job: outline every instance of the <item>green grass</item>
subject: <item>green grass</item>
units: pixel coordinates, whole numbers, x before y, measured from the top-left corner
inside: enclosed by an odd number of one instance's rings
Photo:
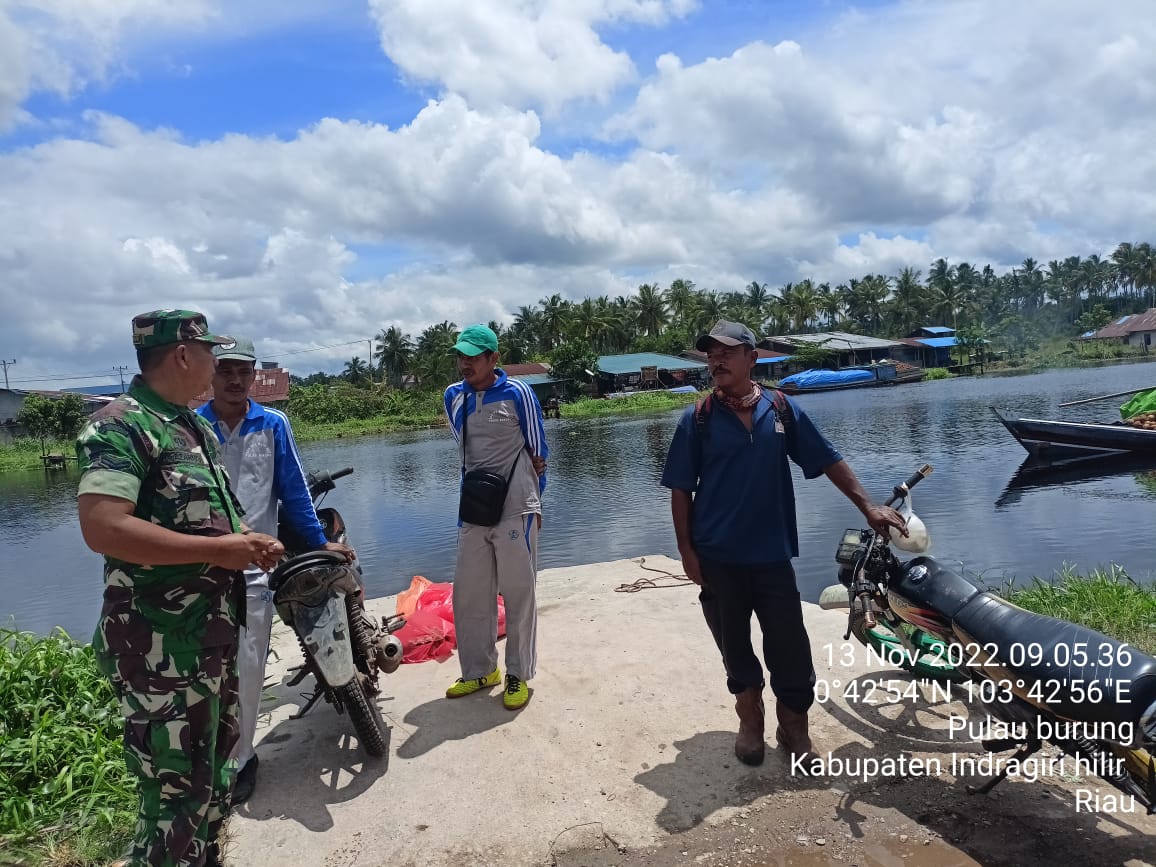
[[[0,446],[0,472],[32,470],[44,467],[41,459],[42,449],[40,440],[31,438],[19,438],[12,443]],[[48,441],[45,447],[47,453],[59,453],[69,456],[75,455],[75,441]]]
[[[355,419],[331,423],[317,423],[292,420],[294,436],[298,442],[308,442],[374,435],[429,428],[447,425],[444,413],[430,413],[421,415],[405,416],[378,416],[365,419]]]
[[[951,378],[952,376],[946,368],[924,368],[924,380],[937,380]]]
[[[1065,566],[1052,584],[1035,578],[1030,586],[1017,588],[1011,585],[1001,594],[1011,601],[1026,609],[1083,625],[1127,643],[1156,656],[1156,587],[1140,585],[1117,566],[1094,570],[1082,577],[1070,566]]]
[[[608,416],[640,412],[668,410],[692,403],[704,393],[673,393],[664,390],[640,392],[628,396],[609,399],[584,399],[561,405],[561,415],[566,418],[582,418]]]
[[[123,722],[111,684],[96,669],[91,646],[80,645],[60,630],[46,637],[0,628],[0,851],[5,852],[3,862],[74,867],[105,864],[122,854],[130,840],[136,812],[135,782],[125,767],[122,746]]]

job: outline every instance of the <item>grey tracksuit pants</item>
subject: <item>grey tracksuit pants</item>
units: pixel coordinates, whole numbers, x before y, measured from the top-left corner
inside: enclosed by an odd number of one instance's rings
[[[535,675],[537,618],[535,594],[536,578],[537,514],[508,516],[492,528],[465,524],[459,529],[453,595],[453,607],[458,649],[463,681],[485,677],[497,667],[497,595],[501,594],[505,603],[506,629],[505,665],[507,674],[529,681]]]
[[[254,741],[265,678],[266,663],[269,650],[274,609],[272,592],[269,588],[269,573],[256,570],[245,571],[246,591],[246,626],[240,630],[237,656],[240,736],[234,751],[239,771],[254,754]]]

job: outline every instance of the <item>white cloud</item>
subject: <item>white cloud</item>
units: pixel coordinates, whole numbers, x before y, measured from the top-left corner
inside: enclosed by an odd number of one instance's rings
[[[213,0],[10,0],[0,8],[0,131],[25,118],[19,107],[33,91],[50,91],[66,97],[91,82],[104,80],[118,65],[118,50],[124,41],[147,35],[151,38],[175,30],[201,27],[213,14]]]
[[[613,50],[599,38],[598,25],[633,23],[659,25],[693,10],[696,0],[447,0],[435,4],[421,0],[368,0],[380,30],[383,49],[404,73],[419,82],[443,85],[448,91],[466,96],[472,104],[486,109],[505,105],[518,108],[537,107],[553,114],[568,100],[586,98],[604,103],[617,88],[635,78],[634,64],[626,52]]]
[[[627,55],[601,41],[600,26],[654,26],[689,11],[689,3],[594,0],[450,4],[459,16],[401,0],[373,0],[385,47],[405,74],[444,90],[400,127],[324,118],[285,141],[237,133],[199,143],[108,115],[88,114],[81,133],[0,154],[0,347],[20,359],[20,375],[129,363],[128,318],[146,308],[176,304],[203,308],[214,327],[253,335],[263,351],[282,353],[366,337],[395,322],[414,334],[433,322],[508,319],[516,308],[559,291],[567,297],[628,294],[640,283],[684,276],[709,289],[738,289],[753,279],[775,285],[809,276],[833,283],[946,258],[997,265],[1106,251],[1119,240],[1144,240],[1156,220],[1156,58],[1142,46],[1156,43],[1156,18],[1144,14],[1149,0],[1122,0],[1088,16],[1080,3],[905,3],[869,16],[853,15],[774,45],[753,39],[722,57],[691,64],[667,53],[627,102],[602,111],[596,128],[612,138],[608,146],[583,128],[590,150],[558,147],[558,127],[573,123],[572,105],[621,95],[637,72]],[[0,117],[15,118],[29,87],[64,87],[115,67],[127,25],[111,1],[65,34],[98,33],[100,51],[51,70],[63,56],[12,36],[48,31],[0,17]],[[170,27],[227,29],[210,5],[177,7],[141,1],[138,16]],[[303,371],[366,351],[356,346],[282,359]],[[263,1],[230,10],[229,27],[258,17]],[[45,21],[66,15],[58,3]]]

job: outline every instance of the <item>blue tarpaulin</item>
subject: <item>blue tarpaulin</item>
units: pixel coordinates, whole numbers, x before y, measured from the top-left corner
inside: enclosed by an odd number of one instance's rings
[[[872,370],[854,369],[833,371],[827,370],[811,369],[780,379],[780,385],[788,384],[801,388],[812,388],[821,386],[842,385],[872,380],[876,377]]]

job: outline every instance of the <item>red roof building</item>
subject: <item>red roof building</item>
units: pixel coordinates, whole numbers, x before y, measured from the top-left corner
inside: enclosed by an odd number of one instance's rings
[[[288,401],[290,382],[288,371],[280,368],[263,369],[257,368],[254,383],[250,391],[250,398],[263,405],[274,405]],[[211,385],[207,392],[200,395],[189,403],[190,408],[197,408],[213,399],[213,391]]]
[[[549,369],[546,365],[539,363],[526,363],[522,364],[501,364],[501,369],[505,371],[508,376],[513,377],[523,376],[535,374],[549,374]]]

